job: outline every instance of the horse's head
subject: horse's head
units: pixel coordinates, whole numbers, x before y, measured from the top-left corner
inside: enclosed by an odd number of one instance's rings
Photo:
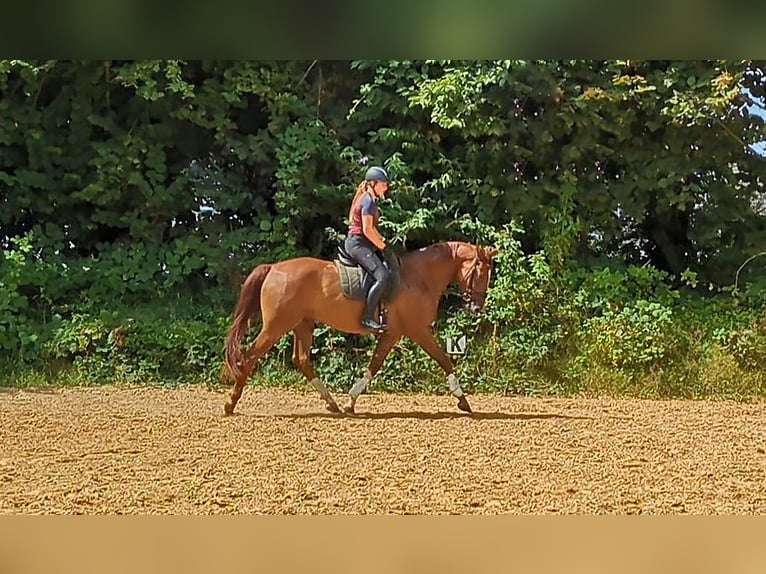
[[[461,243],[454,254],[461,262],[458,274],[458,282],[468,311],[474,313],[479,311],[483,308],[490,280],[493,259],[498,250],[494,247],[484,247],[466,243]]]

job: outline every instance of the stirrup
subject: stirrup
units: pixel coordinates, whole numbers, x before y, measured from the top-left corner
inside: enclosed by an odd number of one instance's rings
[[[361,325],[367,329],[381,333],[387,330],[387,326],[386,325],[379,323],[372,319],[363,318],[361,321]]]

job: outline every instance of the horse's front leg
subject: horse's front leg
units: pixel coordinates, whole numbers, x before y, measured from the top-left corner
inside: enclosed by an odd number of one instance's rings
[[[451,359],[439,345],[432,332],[428,326],[426,328],[407,334],[408,338],[420,346],[435,360],[436,360],[447,376],[447,382],[450,390],[454,396],[458,398],[457,407],[464,412],[472,412],[470,405],[466,398],[454,372],[454,368]]]
[[[349,399],[344,408],[345,413],[354,413],[356,400],[364,391],[371,380],[381,367],[385,358],[399,339],[400,335],[388,331],[381,335],[378,340],[371,360],[362,378],[358,379],[349,391]]]

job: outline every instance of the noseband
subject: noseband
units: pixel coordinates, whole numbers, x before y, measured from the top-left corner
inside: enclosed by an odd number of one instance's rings
[[[485,296],[486,291],[474,291],[474,285],[479,264],[479,258],[475,257],[472,261],[469,270],[462,276],[465,288],[461,294],[462,299],[466,302],[470,302],[475,300],[475,295]]]

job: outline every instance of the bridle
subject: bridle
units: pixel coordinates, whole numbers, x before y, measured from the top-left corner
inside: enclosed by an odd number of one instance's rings
[[[465,302],[471,302],[475,300],[475,296],[478,295],[482,297],[486,296],[486,291],[475,291],[474,285],[480,261],[478,257],[474,257],[468,270],[462,277],[465,287],[460,295]]]
[[[474,302],[478,300],[483,302],[485,298],[490,281],[492,268],[491,258],[486,262],[489,267],[487,278],[486,286],[484,290],[478,291],[475,285],[480,266],[483,261],[478,251],[475,251],[468,267],[464,272],[464,265],[461,264],[459,282],[461,286],[461,297],[464,302],[471,305],[481,305]],[[460,247],[459,243],[449,243],[453,258],[459,258],[457,252]]]

